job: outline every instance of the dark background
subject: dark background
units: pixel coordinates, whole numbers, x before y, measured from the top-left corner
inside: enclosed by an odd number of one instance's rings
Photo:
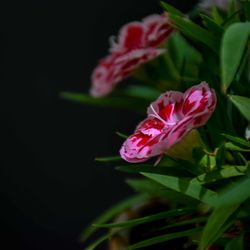
[[[6,11],[2,10],[3,18],[2,27],[4,58],[0,95],[1,124],[0,135],[1,151],[0,196],[1,200],[0,211],[1,234],[0,249],[37,250],[65,250],[84,249],[78,242],[79,233],[90,221],[105,209],[133,192],[124,184],[124,175],[114,170],[112,166],[94,163],[94,156],[116,155],[122,141],[113,132],[118,131],[130,133],[140,119],[129,112],[89,107],[63,100],[57,96],[62,91],[88,91],[90,84],[89,76],[97,61],[107,53],[109,36],[117,33],[120,26],[129,21],[138,20],[151,13],[162,13],[158,0],[133,0],[57,1],[38,0],[27,3],[20,2],[16,4],[10,1]],[[167,1],[184,10],[192,7],[195,1]]]

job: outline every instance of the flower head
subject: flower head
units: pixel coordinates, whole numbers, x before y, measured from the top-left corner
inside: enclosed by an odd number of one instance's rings
[[[133,135],[132,135],[123,143],[120,153],[122,158],[129,162],[143,162],[154,156],[165,154],[169,149],[183,138],[192,130],[205,124],[210,117],[214,110],[216,105],[216,98],[215,91],[209,88],[208,84],[204,82],[200,84],[192,87],[184,93],[174,91],[170,91],[163,94],[154,102],[148,107],[148,117],[138,125]]]
[[[107,95],[116,85],[119,82],[128,76],[137,68],[142,64],[155,58],[164,52],[164,50],[157,48],[170,34],[174,30],[169,24],[168,19],[166,15],[152,15],[147,17],[141,22],[132,22],[123,26],[120,31],[118,37],[117,42],[112,41],[110,51],[110,55],[101,60],[94,70],[91,78],[92,82],[92,86],[90,92],[91,95],[97,97]]]

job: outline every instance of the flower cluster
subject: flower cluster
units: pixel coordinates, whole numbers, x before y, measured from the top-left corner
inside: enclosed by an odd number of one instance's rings
[[[167,15],[159,15],[155,14],[147,17],[140,22],[132,22],[127,24],[121,28],[117,41],[118,42],[112,42],[109,55],[100,61],[98,65],[93,72],[92,77],[92,86],[90,92],[92,96],[98,97],[106,95],[111,92],[117,83],[131,74],[137,67],[146,62],[155,58],[164,52],[164,49],[157,48],[171,33],[173,29],[169,23]]]
[[[141,162],[145,161],[151,157],[164,154],[169,149],[178,142],[192,130],[205,124],[210,117],[214,110],[216,105],[216,95],[214,90],[209,88],[208,84],[204,82],[189,89],[184,93],[174,91],[170,91],[163,94],[154,102],[149,107],[147,112],[148,117],[138,125],[133,135],[130,136],[124,143],[120,151],[121,157],[129,162]]]

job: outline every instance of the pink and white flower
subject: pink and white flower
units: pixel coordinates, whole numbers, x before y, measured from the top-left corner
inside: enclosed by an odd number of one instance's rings
[[[212,114],[216,105],[216,95],[214,90],[209,88],[208,84],[204,82],[200,84],[192,87],[184,93],[174,91],[170,91],[163,94],[154,102],[149,107],[147,113],[148,113],[148,117],[138,125],[135,131],[123,144],[120,150],[120,154],[122,158],[129,162],[143,162],[154,156],[159,156],[164,154],[169,149],[183,138],[192,130],[205,124]]]
[[[117,42],[112,42],[110,50],[110,55],[101,60],[93,72],[91,79],[92,83],[90,94],[93,96],[98,97],[106,95],[112,91],[116,84],[128,76],[137,68],[142,64],[151,60],[157,57],[165,51],[165,50],[157,48],[172,32],[173,30],[166,15],[152,15],[147,17],[141,22],[132,22],[123,26],[120,31],[118,37]]]
[[[110,93],[116,85],[119,82],[128,76],[140,65],[158,56],[165,51],[161,49],[149,48],[144,49],[136,49],[123,53],[114,53],[101,60],[98,66],[94,71],[92,75],[92,86],[90,90],[90,95],[97,97],[104,96]]]

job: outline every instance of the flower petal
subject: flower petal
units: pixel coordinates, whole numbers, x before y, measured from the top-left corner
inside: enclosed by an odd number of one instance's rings
[[[134,134],[132,135],[124,142],[120,151],[120,154],[122,158],[129,162],[142,162],[153,156],[161,154],[161,148],[159,148],[159,144],[164,126],[162,122],[157,119],[151,118],[147,118],[138,125]]]
[[[173,27],[169,24],[169,20],[167,16],[168,15],[161,15],[153,14],[155,15],[151,15],[143,19],[143,23],[145,26],[146,32],[147,46],[153,47],[157,47],[158,46],[173,32]]]
[[[127,24],[122,27],[119,33],[118,39],[118,43],[114,43],[111,48],[111,52],[123,51],[128,51],[136,49],[144,48],[146,46],[145,33],[145,29],[143,24],[139,22],[132,22]]]
[[[141,49],[133,50],[127,53],[114,53],[105,58],[101,60],[99,64],[93,72],[92,77],[92,86],[90,92],[91,95],[97,97],[103,96],[108,94],[112,91],[116,84],[128,76],[137,68],[142,64],[146,62],[155,58],[165,51],[161,49],[149,48],[146,49]]]
[[[160,96],[156,101],[151,104],[147,111],[148,115],[151,116],[159,115],[166,123],[167,124],[174,124],[180,120],[182,118],[181,107],[183,99],[183,93],[176,91],[168,91]]]
[[[185,92],[183,106],[182,111],[185,116],[188,115],[193,115],[193,114],[202,112],[210,108],[210,106],[214,106],[215,105],[214,100],[215,102],[215,95],[214,91],[211,91],[207,83],[203,82],[200,84],[192,87],[188,90]]]

